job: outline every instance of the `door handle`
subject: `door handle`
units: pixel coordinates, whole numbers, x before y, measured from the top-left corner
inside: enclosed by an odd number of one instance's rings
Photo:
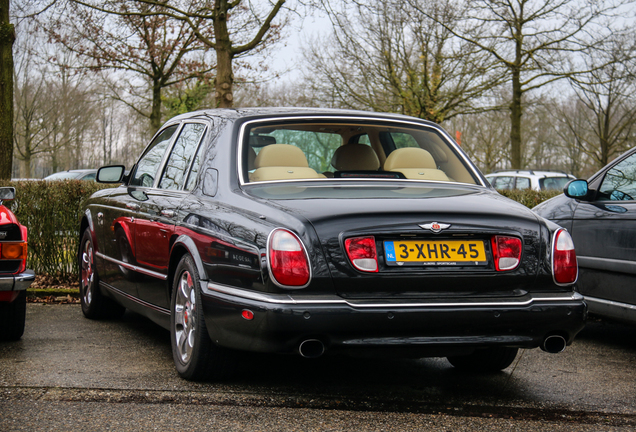
[[[126,207],[131,210],[138,211],[140,208],[139,204],[132,203],[128,203],[127,202]]]

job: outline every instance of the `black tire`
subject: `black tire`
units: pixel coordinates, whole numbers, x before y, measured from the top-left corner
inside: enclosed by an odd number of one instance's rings
[[[470,355],[458,356],[452,356],[447,358],[450,363],[456,368],[463,371],[474,372],[480,372],[484,373],[501,371],[511,365],[517,355],[518,349],[507,347],[491,347],[484,349],[479,349]]]
[[[5,341],[15,341],[20,339],[24,333],[26,313],[26,302],[27,294],[25,290],[22,290],[12,302],[0,302],[0,340]]]
[[[80,296],[82,312],[88,319],[97,319],[120,318],[124,313],[126,308],[111,299],[103,295],[99,287],[99,278],[94,263],[94,251],[91,233],[87,228],[82,235],[78,257],[78,264],[80,288]]]
[[[200,290],[200,278],[191,255],[184,255],[176,269],[171,300],[171,324],[170,329],[173,358],[177,371],[182,378],[193,381],[208,380],[220,380],[228,378],[233,374],[235,367],[234,356],[232,351],[214,344],[208,333],[203,312]]]

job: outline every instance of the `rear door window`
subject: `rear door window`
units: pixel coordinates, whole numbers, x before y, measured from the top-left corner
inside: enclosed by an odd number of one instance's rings
[[[183,186],[185,177],[191,165],[197,149],[205,130],[205,125],[200,123],[186,123],[183,127],[174,145],[163,174],[159,184],[159,188],[166,189],[180,190]]]

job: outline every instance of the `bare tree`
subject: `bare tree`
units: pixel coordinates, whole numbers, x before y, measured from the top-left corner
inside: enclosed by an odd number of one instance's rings
[[[279,27],[285,23],[284,16],[279,24],[273,24],[287,0],[277,0],[264,6],[260,2],[248,0],[207,0],[203,1],[181,0],[136,0],[128,2],[138,6],[137,11],[123,10],[117,6],[122,0],[93,1],[71,0],[77,3],[100,11],[119,16],[129,17],[133,16],[140,17],[163,16],[182,21],[187,24],[201,42],[216,52],[216,74],[215,85],[217,106],[222,107],[233,107],[234,63],[237,58],[261,51],[280,37]],[[202,31],[209,26],[213,32]]]
[[[314,85],[324,103],[348,107],[401,113],[438,122],[442,122],[459,114],[484,111],[485,106],[477,103],[477,99],[498,83],[503,74],[486,54],[458,38],[444,26],[437,24],[436,20],[452,28],[463,14],[463,5],[450,0],[423,4],[417,9],[402,1],[371,0],[366,2],[339,2],[327,3],[329,16],[333,24],[333,34],[327,39],[314,41],[305,54],[309,66],[308,75],[314,77]]]
[[[53,41],[61,44],[68,50],[77,54],[87,62],[84,66],[95,70],[113,69],[132,73],[141,78],[141,82],[129,81],[130,85],[122,89],[113,86],[112,91],[124,102],[141,114],[149,118],[152,132],[156,131],[162,124],[161,101],[162,90],[177,83],[209,73],[212,68],[192,53],[203,50],[205,46],[196,38],[194,32],[187,23],[173,19],[161,14],[162,6],[122,0],[112,0],[108,4],[118,11],[116,15],[108,14],[71,2],[59,8],[59,15],[54,19],[44,22]],[[123,95],[146,93],[149,86],[151,95],[149,110],[145,110],[136,103],[132,103]],[[200,34],[205,35],[211,30],[200,18],[194,18],[192,23]],[[140,92],[136,91],[139,86],[144,89]]]
[[[456,36],[472,44],[487,53],[509,72],[511,89],[510,114],[510,159],[513,168],[522,168],[522,126],[523,98],[526,93],[547,85],[555,81],[586,70],[573,67],[572,54],[585,54],[585,49],[612,31],[610,24],[603,21],[622,4],[629,0],[474,0],[468,2],[469,6],[456,25],[449,25],[427,11],[422,0],[408,0],[413,6]]]
[[[583,150],[595,164],[597,168],[601,168],[621,153],[636,144],[634,133],[636,129],[636,105],[633,96],[636,91],[636,45],[633,38],[633,34],[629,32],[626,36],[607,41],[610,46],[604,56],[587,57],[588,73],[572,78],[571,83],[579,103],[585,109],[587,116],[584,127],[566,118],[567,123],[571,131],[583,145]]]

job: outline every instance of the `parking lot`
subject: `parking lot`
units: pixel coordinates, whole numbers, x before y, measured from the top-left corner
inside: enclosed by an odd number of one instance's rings
[[[127,312],[123,319],[115,321],[91,321],[83,318],[79,305],[28,304],[26,332],[21,341],[0,343],[0,430],[175,430],[176,424],[194,430],[376,430],[564,430],[635,430],[636,421],[636,327],[592,319],[572,346],[563,353],[552,356],[539,350],[522,350],[512,366],[500,373],[482,376],[457,373],[444,359],[369,359],[326,356],[317,360],[249,354],[241,358],[236,377],[224,383],[192,383],[179,378],[173,367],[168,332],[137,315]]]

